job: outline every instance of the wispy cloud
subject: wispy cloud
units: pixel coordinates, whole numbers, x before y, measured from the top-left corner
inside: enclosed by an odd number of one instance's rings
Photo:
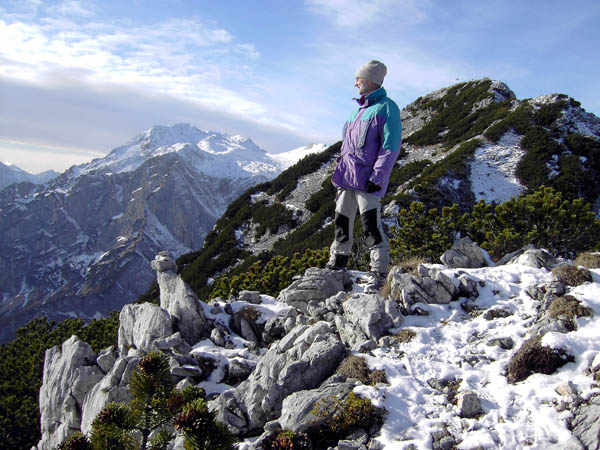
[[[226,30],[196,18],[169,19],[160,23],[137,25],[125,22],[105,23],[95,22],[91,11],[84,10],[79,2],[69,1],[45,11],[54,14],[35,22],[0,20],[0,39],[4,44],[0,49],[0,75],[18,80],[42,83],[60,80],[65,76],[96,82],[130,85],[153,92],[185,97],[185,101],[196,101],[237,114],[246,114],[251,111],[259,116],[264,107],[246,99],[237,92],[237,84],[242,78],[253,78],[253,65],[261,56],[252,43],[242,42]]]
[[[86,17],[90,17],[94,15],[93,11],[84,7],[81,1],[75,0],[66,0],[58,4],[48,7],[48,12],[66,16]],[[40,6],[40,3],[37,3],[37,6]]]
[[[410,23],[415,23],[423,21],[426,17],[425,8],[429,4],[429,0],[372,0],[368,1],[358,0],[305,0],[305,4],[310,12],[327,17],[332,20],[335,25],[341,28],[360,28],[373,25],[374,23],[386,21],[393,15],[397,20],[396,25]]]

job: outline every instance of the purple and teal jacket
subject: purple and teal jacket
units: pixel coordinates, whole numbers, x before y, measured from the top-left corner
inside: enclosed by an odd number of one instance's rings
[[[395,102],[387,97],[386,90],[382,87],[358,99],[359,106],[352,114],[344,126],[341,154],[338,158],[337,165],[332,178],[332,182],[336,187],[364,191],[369,180],[382,188],[373,194],[381,198],[385,195],[393,166],[400,152],[402,128],[399,109]]]

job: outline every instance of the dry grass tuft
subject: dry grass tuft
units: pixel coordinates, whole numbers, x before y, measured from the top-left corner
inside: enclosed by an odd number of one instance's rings
[[[586,282],[593,282],[592,276],[589,270],[582,268],[578,268],[577,266],[569,264],[563,264],[565,265],[560,265],[554,268],[552,272],[555,278],[569,286],[575,287],[580,285]]]

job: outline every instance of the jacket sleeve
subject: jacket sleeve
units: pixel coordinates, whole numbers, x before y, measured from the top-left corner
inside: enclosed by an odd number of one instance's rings
[[[381,144],[376,161],[375,161],[370,181],[381,187],[383,192],[386,191],[389,180],[394,164],[400,153],[402,128],[399,109],[395,103],[387,103],[382,112],[382,117],[384,121],[383,125],[380,129],[380,140]]]

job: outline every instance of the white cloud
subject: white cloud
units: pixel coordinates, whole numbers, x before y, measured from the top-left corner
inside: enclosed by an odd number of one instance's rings
[[[45,83],[57,79],[57,74],[63,74],[93,82],[128,85],[154,92],[178,96],[236,114],[247,114],[251,112],[260,120],[266,120],[265,108],[258,103],[248,100],[237,92],[239,80],[253,78],[252,65],[261,56],[252,43],[240,42],[226,30],[195,19],[170,19],[162,23],[136,26],[121,24],[79,24],[65,18],[46,18],[41,24],[20,22],[6,22],[0,19],[0,40],[7,44],[0,48],[0,75],[14,79]]]
[[[64,16],[86,17],[90,17],[94,15],[92,11],[82,6],[82,2],[75,0],[65,0],[60,3],[56,5],[48,7],[47,11],[51,13],[55,13]]]
[[[368,1],[358,0],[305,0],[305,4],[310,12],[330,18],[337,27],[344,28],[360,28],[373,25],[375,23],[390,19],[390,16],[394,16],[396,24],[415,23],[423,21],[426,17],[425,8],[429,3],[429,0],[372,0]]]

